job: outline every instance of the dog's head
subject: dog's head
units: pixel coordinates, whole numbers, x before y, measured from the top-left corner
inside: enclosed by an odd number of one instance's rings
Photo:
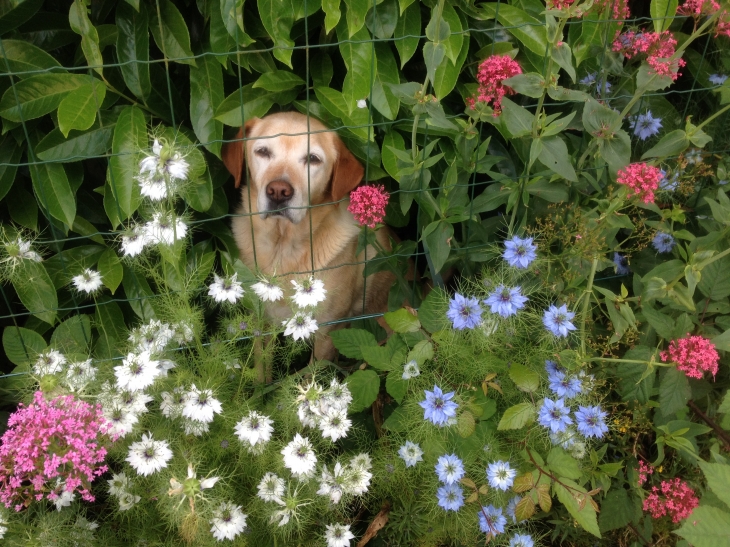
[[[222,146],[222,159],[233,176],[238,187],[244,174],[244,162],[248,167],[253,212],[259,212],[265,220],[270,217],[287,219],[295,224],[304,219],[308,206],[339,201],[358,185],[363,176],[364,168],[345,146],[335,132],[329,130],[317,120],[295,112],[268,115],[262,119],[254,118],[246,122],[234,140]]]

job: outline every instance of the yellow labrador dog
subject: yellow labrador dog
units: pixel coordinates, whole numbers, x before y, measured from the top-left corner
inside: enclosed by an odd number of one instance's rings
[[[347,208],[349,201],[345,198],[362,180],[364,169],[336,134],[317,120],[295,112],[273,114],[248,121],[233,141],[223,146],[222,157],[227,168],[235,178],[236,188],[245,180],[244,168],[248,169],[249,185],[242,188],[242,202],[231,224],[242,262],[252,269],[266,275],[276,275],[287,293],[291,288],[290,280],[299,280],[312,276],[323,281],[327,291],[326,300],[319,304],[315,317],[321,327],[315,336],[314,355],[316,359],[331,359],[336,351],[327,333],[344,325],[321,325],[327,322],[360,315],[387,311],[388,290],[395,278],[389,272],[380,272],[363,278],[364,262],[377,254],[371,245],[364,254],[356,255],[358,235],[361,229]],[[266,311],[270,319],[280,323],[294,315],[290,303],[286,299],[267,304]],[[378,242],[386,249],[390,249],[389,233],[387,229],[377,231]]]

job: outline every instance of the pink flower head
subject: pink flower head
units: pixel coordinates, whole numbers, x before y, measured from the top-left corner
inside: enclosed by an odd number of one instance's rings
[[[382,185],[377,185],[373,186],[361,186],[351,192],[348,210],[355,218],[360,225],[375,228],[376,224],[382,223],[386,213],[385,212],[389,199],[389,195]]]
[[[650,512],[652,517],[656,519],[669,515],[674,523],[677,523],[691,515],[694,508],[698,506],[699,501],[694,491],[685,482],[678,478],[662,481],[661,486],[661,491],[662,497],[660,497],[660,489],[654,486],[651,493],[644,501],[642,510]]]
[[[649,475],[653,474],[653,468],[651,465],[647,464],[643,461],[639,461],[639,467],[637,470],[639,476],[638,479],[638,484],[643,485],[646,481]]]
[[[680,74],[678,70],[686,64],[683,59],[670,60],[676,51],[677,42],[670,31],[656,32],[638,32],[631,30],[622,34],[615,39],[612,47],[613,51],[620,52],[628,59],[644,54],[649,65],[654,73],[660,76],[669,76],[675,81]]]
[[[104,461],[107,452],[101,442],[109,426],[103,415],[101,405],[93,406],[70,395],[57,397],[49,402],[44,397],[43,392],[37,391],[30,406],[21,404],[8,420],[8,428],[0,441],[0,502],[19,511],[33,500],[47,499],[52,500],[58,498],[57,481],[63,481],[67,492],[78,491],[85,501],[95,501],[90,491],[90,482],[107,471],[107,465],[97,465]]]
[[[703,377],[704,372],[711,372],[713,377],[717,374],[719,366],[719,356],[714,344],[708,339],[701,336],[687,336],[687,337],[671,341],[668,350],[661,352],[660,356],[663,362],[671,361],[677,363],[677,368],[685,373],[689,377],[699,379]]]
[[[698,18],[703,16],[710,15],[721,9],[720,4],[715,0],[686,0],[684,4],[677,9],[677,13],[686,16]]]
[[[566,9],[573,4],[575,0],[548,0],[547,5],[550,9],[556,9],[561,10]]]
[[[505,79],[521,74],[522,70],[519,64],[507,55],[492,55],[484,60],[479,66],[477,77],[479,83],[479,87],[475,97],[467,99],[467,103],[471,108],[475,107],[476,102],[492,103],[494,117],[499,116],[501,110],[500,106],[503,97],[508,94],[514,94],[515,92],[512,88],[502,83]]]
[[[638,195],[644,203],[652,203],[654,200],[654,192],[659,187],[659,183],[663,178],[661,170],[659,168],[643,163],[633,163],[618,171],[617,178],[617,183],[627,186],[632,193],[631,195]]]
[[[600,13],[610,10],[611,18],[612,19],[617,22],[622,22],[630,17],[630,11],[628,5],[628,0],[595,0],[593,5],[597,12]]]

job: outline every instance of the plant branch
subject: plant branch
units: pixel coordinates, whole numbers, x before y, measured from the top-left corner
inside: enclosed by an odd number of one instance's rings
[[[585,330],[592,291],[593,291],[593,284],[598,262],[598,257],[594,256],[589,277],[587,286],[584,294],[585,298],[582,308],[581,315],[581,330],[580,334],[581,340],[581,353],[585,356],[585,338],[586,334]]]
[[[694,401],[690,400],[687,404],[694,414],[702,420],[715,431],[718,437],[723,443],[726,450],[730,451],[730,435],[700,409],[699,408]]]

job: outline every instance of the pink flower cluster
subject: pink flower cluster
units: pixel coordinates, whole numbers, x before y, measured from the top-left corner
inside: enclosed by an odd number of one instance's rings
[[[57,397],[49,402],[45,400],[43,393],[39,391],[34,394],[34,401],[27,406],[21,404],[8,420],[8,429],[0,440],[0,502],[19,511],[30,504],[33,499],[40,500],[45,497],[51,501],[59,497],[55,481],[64,480],[66,492],[78,491],[84,500],[94,501],[94,496],[90,492],[90,482],[107,471],[107,465],[98,465],[105,460],[106,450],[101,444],[101,438],[110,426],[103,416],[101,405],[93,406],[70,395]]]
[[[638,195],[644,203],[652,203],[654,200],[654,191],[658,189],[659,183],[663,177],[660,169],[656,167],[643,163],[633,163],[618,171],[617,176],[617,182],[628,187],[632,191],[632,195]]]
[[[718,371],[719,365],[719,355],[713,343],[708,339],[701,336],[687,336],[687,337],[671,341],[668,350],[661,352],[660,356],[663,362],[671,361],[677,363],[678,370],[685,372],[686,376],[693,378],[702,379],[704,372],[711,372],[714,377]]]
[[[467,103],[471,108],[475,107],[476,102],[492,103],[494,117],[498,116],[501,112],[500,106],[503,97],[508,94],[514,94],[515,92],[512,88],[502,83],[502,81],[522,73],[521,66],[508,55],[492,55],[484,60],[479,66],[477,77],[479,83],[479,87],[475,97],[467,99]]]
[[[566,9],[573,4],[575,0],[548,0],[548,7],[552,9],[556,9],[561,10]]]
[[[382,185],[374,186],[361,186],[350,193],[350,203],[347,210],[352,214],[361,226],[367,226],[372,229],[379,223],[383,222],[386,212],[386,207],[390,197],[388,193]]]
[[[646,481],[649,475],[653,474],[653,468],[651,465],[647,464],[643,461],[639,461],[639,467],[637,470],[639,476],[638,479],[638,484],[643,485]]]
[[[687,16],[695,17],[699,17],[712,14],[722,8],[716,0],[686,0],[684,4],[677,9],[677,13]]]
[[[660,76],[669,76],[675,81],[680,74],[678,70],[686,64],[683,59],[670,60],[676,51],[677,42],[670,31],[656,32],[637,32],[632,30],[622,34],[615,39],[612,47],[613,51],[621,52],[627,59],[631,59],[641,54],[646,54],[647,62],[655,73]]]
[[[629,18],[630,12],[628,5],[628,0],[595,0],[593,5],[598,13],[602,13],[608,9],[611,11],[611,18],[615,21],[621,22]]]
[[[652,487],[652,492],[644,501],[642,510],[650,512],[651,516],[656,519],[669,515],[675,524],[691,515],[694,508],[698,506],[699,501],[695,493],[685,482],[678,478],[673,478],[675,479],[662,481],[660,488]]]

